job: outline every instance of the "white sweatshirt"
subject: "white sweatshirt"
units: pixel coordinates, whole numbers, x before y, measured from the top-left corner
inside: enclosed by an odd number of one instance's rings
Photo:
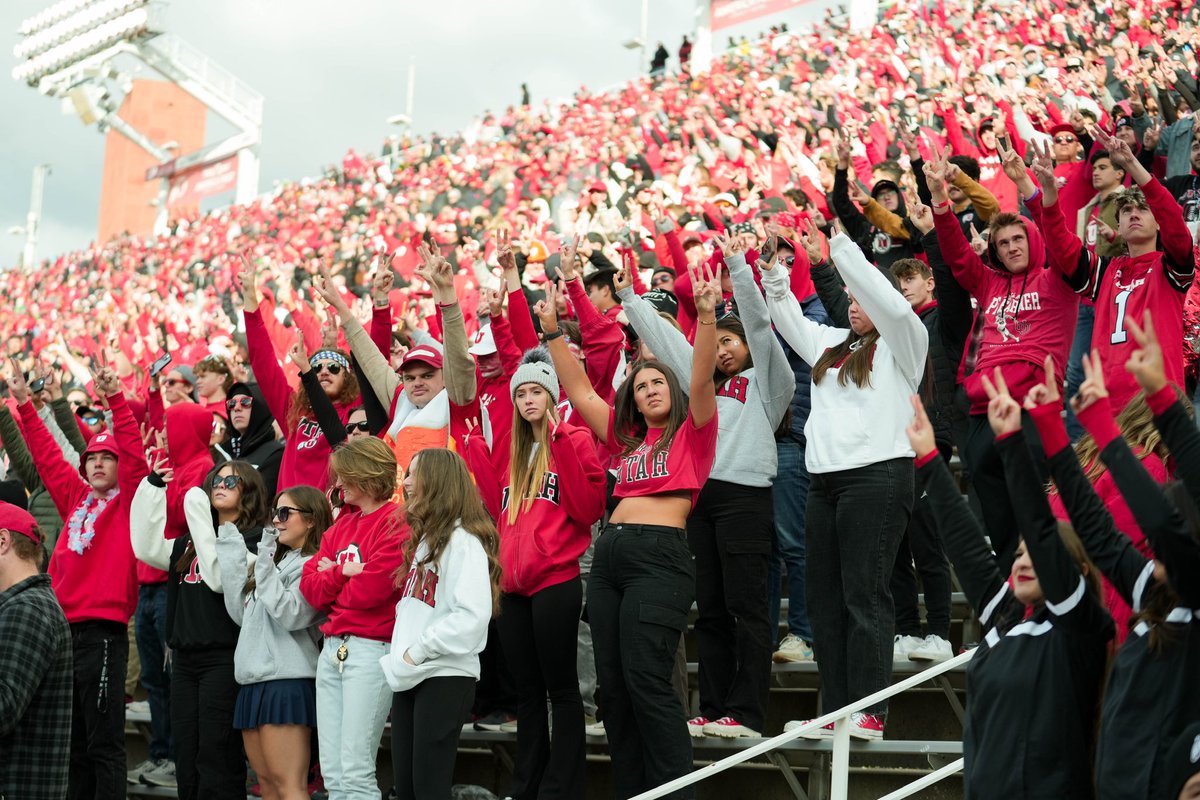
[[[486,643],[488,626],[492,613],[492,595],[487,554],[478,538],[457,526],[438,562],[428,565],[423,577],[412,569],[405,583],[397,607],[390,653],[380,659],[385,676],[393,691],[408,691],[427,678],[442,676],[467,676],[478,679],[480,674],[479,655]],[[414,554],[418,564],[428,550],[423,542]],[[404,662],[406,651],[416,666]]]
[[[859,387],[851,380],[839,386],[837,368],[828,369],[820,383],[812,384],[810,415],[805,426],[807,470],[811,473],[827,473],[856,468],[896,458],[914,456],[905,431],[913,415],[910,399],[925,372],[928,348],[928,332],[903,295],[866,259],[857,245],[846,234],[839,234],[830,241],[830,254],[849,291],[881,334],[872,362],[869,386]],[[848,330],[818,324],[804,317],[798,300],[791,294],[787,270],[779,267],[764,272],[762,281],[773,325],[791,348],[811,367],[825,352],[847,340]]]

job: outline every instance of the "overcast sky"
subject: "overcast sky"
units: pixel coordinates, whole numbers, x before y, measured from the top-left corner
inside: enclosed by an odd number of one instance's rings
[[[348,147],[376,151],[389,129],[384,119],[403,110],[409,57],[416,56],[415,126],[420,130],[458,131],[477,113],[518,102],[520,82],[527,81],[535,101],[568,96],[582,84],[594,89],[617,84],[637,74],[638,54],[620,46],[639,33],[641,0],[340,0],[173,0],[165,9],[165,26],[265,95],[261,190],[268,190],[273,181],[316,175],[323,164],[338,161]],[[51,4],[51,0],[1,0],[0,28],[9,33],[0,81],[0,103],[6,121],[0,131],[0,267],[15,266],[25,238],[8,232],[26,221],[33,167],[50,162],[38,254],[39,258],[84,246],[94,238],[105,137],[61,112],[59,103],[10,78],[19,22]],[[648,39],[664,41],[673,56],[683,34],[692,30],[696,0],[651,0]]]

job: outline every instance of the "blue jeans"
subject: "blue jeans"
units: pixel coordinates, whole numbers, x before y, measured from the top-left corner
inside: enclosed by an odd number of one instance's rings
[[[808,616],[805,595],[806,557],[805,516],[810,483],[810,477],[805,466],[805,451],[803,446],[793,439],[777,442],[778,471],[773,486],[773,499],[775,534],[768,572],[769,619],[775,632],[778,628],[781,608],[781,579],[785,568],[789,585],[788,632],[811,644],[813,640],[812,628]]]
[[[1081,303],[1079,307],[1075,334],[1068,360],[1065,379],[1066,380],[1064,400],[1067,412],[1066,425],[1071,442],[1075,442],[1086,433],[1071,409],[1070,400],[1078,390],[1084,379],[1082,364],[1083,355],[1091,352],[1095,313],[1093,305]]]
[[[165,649],[167,614],[167,592],[166,583],[141,585],[135,616],[135,635],[141,671],[141,681],[147,692],[151,718],[151,737],[149,747],[149,756],[154,759],[173,759],[174,745],[171,734],[170,696],[170,676],[165,664]]]

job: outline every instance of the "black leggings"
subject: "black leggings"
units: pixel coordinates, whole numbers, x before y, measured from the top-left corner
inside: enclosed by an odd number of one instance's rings
[[[240,731],[233,729],[233,717],[238,688],[234,675],[234,652],[231,648],[199,651],[176,650],[172,657],[171,689],[172,731],[176,746],[176,769],[180,800],[243,799],[246,792],[246,767]]]
[[[467,676],[428,677],[412,689],[394,694],[391,721],[391,744],[395,786],[399,800],[444,800],[450,797],[457,750],[462,727],[468,720],[474,697],[475,679]]]
[[[517,750],[512,787],[509,794],[514,800],[564,798],[579,798],[585,795],[585,745],[582,702],[579,690],[576,655],[576,640],[582,602],[582,581],[576,578],[545,588],[531,596],[508,594],[502,595],[499,628],[505,656],[518,687],[518,725]],[[551,704],[554,736],[551,740],[546,711],[547,696]]]

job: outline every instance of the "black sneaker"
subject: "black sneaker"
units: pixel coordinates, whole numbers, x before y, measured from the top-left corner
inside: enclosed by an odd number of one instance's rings
[[[477,720],[473,724],[474,730],[482,732],[500,732],[502,725],[516,721],[515,714],[500,711],[496,711],[488,715]]]

